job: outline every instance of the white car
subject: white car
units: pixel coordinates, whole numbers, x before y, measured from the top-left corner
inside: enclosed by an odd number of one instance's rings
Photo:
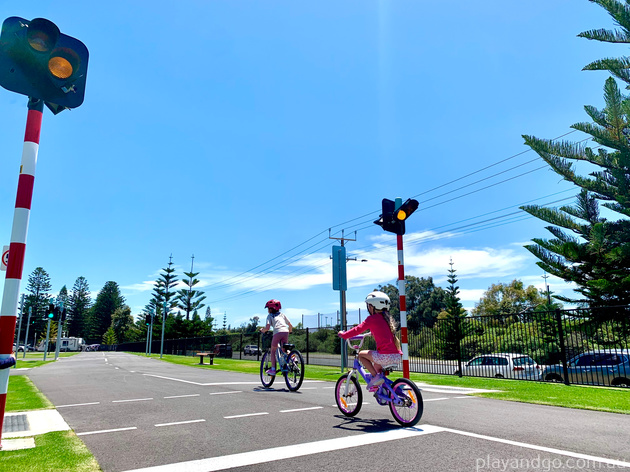
[[[244,351],[243,351],[245,355],[256,355],[261,353],[260,350],[257,345],[247,345],[244,347]]]
[[[466,363],[462,365],[462,375],[484,377],[506,378],[528,380],[540,380],[542,376],[540,366],[529,356],[525,354],[513,353],[493,353],[475,357]],[[454,374],[460,374],[457,370]]]

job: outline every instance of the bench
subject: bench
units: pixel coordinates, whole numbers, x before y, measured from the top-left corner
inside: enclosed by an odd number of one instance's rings
[[[203,352],[195,353],[197,354],[195,355],[200,357],[200,361],[199,363],[200,365],[204,365],[203,359],[205,358],[203,357],[208,357],[209,360],[209,364],[207,365],[213,365],[213,363],[214,353]]]

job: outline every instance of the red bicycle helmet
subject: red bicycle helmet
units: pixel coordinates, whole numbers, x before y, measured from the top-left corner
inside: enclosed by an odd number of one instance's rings
[[[281,303],[280,301],[275,299],[271,299],[266,303],[265,308],[269,308],[273,310],[271,311],[278,312],[281,308]]]

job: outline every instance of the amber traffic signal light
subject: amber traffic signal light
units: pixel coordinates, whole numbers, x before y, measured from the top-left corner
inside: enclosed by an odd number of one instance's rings
[[[50,21],[42,18],[37,18],[30,21],[17,17],[10,17],[3,22],[0,37],[0,85],[8,90],[36,99],[42,99],[55,114],[67,108],[76,108],[82,104],[84,97],[89,53],[86,47],[81,41],[61,33],[56,25]]]
[[[416,211],[419,205],[418,201],[413,199],[409,199],[403,203],[397,210],[394,201],[387,199],[382,199],[382,213],[374,223],[383,227],[384,230],[399,235],[404,235],[406,230],[405,226],[405,222],[412,213]]]

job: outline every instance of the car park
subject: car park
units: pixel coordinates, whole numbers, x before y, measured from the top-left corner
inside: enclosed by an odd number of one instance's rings
[[[630,387],[630,350],[624,349],[604,349],[584,352],[571,358],[567,363],[568,382],[578,384],[589,384],[622,387]],[[548,366],[543,370],[542,377],[545,381],[565,382],[565,372],[562,364]]]
[[[541,371],[540,367],[529,355],[516,353],[491,353],[477,356],[467,362],[462,364],[462,375],[470,376],[485,377],[505,378],[527,380],[541,380]],[[459,375],[459,370],[454,372]]]
[[[232,357],[232,346],[229,344],[216,344],[214,347],[214,353],[215,357]]]
[[[260,348],[256,345],[246,345],[243,351],[244,355],[256,355],[261,354]]]

